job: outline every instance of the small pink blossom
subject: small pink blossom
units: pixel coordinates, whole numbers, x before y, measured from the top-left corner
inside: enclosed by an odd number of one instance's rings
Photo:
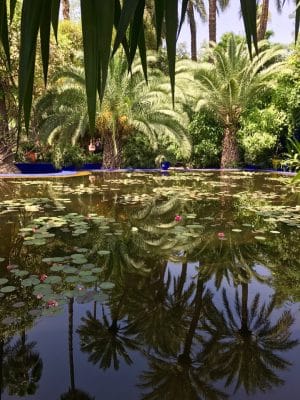
[[[175,221],[178,222],[180,222],[182,220],[182,216],[178,215],[175,216]]]
[[[47,278],[48,276],[46,274],[42,274],[39,279],[41,281],[39,282],[44,282]]]
[[[36,295],[36,298],[39,300],[43,298],[43,295],[40,293]]]
[[[52,307],[56,307],[58,306],[58,302],[55,300],[50,300],[47,302],[47,306],[50,308]]]
[[[219,239],[224,239],[225,237],[225,236],[224,232],[218,232],[217,236],[218,236]]]

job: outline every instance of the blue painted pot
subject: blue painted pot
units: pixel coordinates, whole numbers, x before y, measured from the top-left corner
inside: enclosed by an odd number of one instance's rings
[[[166,161],[165,161],[161,163],[161,169],[164,170],[168,170],[170,166],[170,162]]]

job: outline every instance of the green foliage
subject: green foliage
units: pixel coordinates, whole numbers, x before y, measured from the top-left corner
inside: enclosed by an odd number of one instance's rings
[[[286,125],[287,119],[286,114],[282,111],[278,110],[272,105],[267,108],[261,110],[255,107],[249,114],[246,114],[241,120],[241,128],[239,131],[240,144],[244,152],[244,162],[254,164],[260,163],[266,165],[270,164],[272,156],[276,150],[276,149],[280,135]]]
[[[297,173],[293,180],[294,183],[300,183],[300,142],[295,139],[289,139],[288,153],[286,154],[286,158],[283,162],[282,164],[286,167],[293,171],[296,171]]]
[[[155,161],[156,151],[154,151],[148,139],[141,134],[137,133],[129,136],[124,146],[123,153],[124,166],[128,167],[139,168],[155,168]]]
[[[76,145],[68,145],[66,146],[65,146],[62,152],[62,165],[65,166],[69,166],[73,165],[77,167],[81,167],[85,160],[84,152],[82,148],[80,146]]]
[[[221,153],[222,137],[222,127],[209,112],[204,110],[201,112],[196,113],[192,121],[189,126],[189,131],[192,141],[193,149],[191,159],[192,164],[197,167],[215,167],[219,166]]]

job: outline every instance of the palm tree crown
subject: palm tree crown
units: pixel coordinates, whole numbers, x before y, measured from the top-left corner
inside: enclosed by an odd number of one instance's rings
[[[225,48],[215,45],[208,52],[210,62],[206,62],[202,63],[198,72],[196,72],[195,77],[200,87],[200,93],[197,108],[206,107],[218,118],[224,129],[223,150],[222,154],[221,167],[229,167],[234,166],[239,162],[236,138],[236,134],[240,117],[242,114],[262,91],[274,84],[274,74],[279,71],[283,64],[279,61],[283,54],[283,51],[280,46],[275,46],[265,49],[262,46],[266,44],[261,42],[261,52],[251,60],[243,42],[238,45],[233,35],[228,38]]]

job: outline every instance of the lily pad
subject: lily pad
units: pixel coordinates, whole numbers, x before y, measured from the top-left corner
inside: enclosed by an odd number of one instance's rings
[[[115,286],[115,284],[111,282],[103,282],[99,285],[101,289],[106,290],[113,289]]]
[[[79,281],[79,277],[77,276],[71,275],[65,278],[65,282],[70,283],[77,283]]]
[[[103,255],[107,255],[110,254],[110,251],[108,250],[101,250],[96,253],[101,256]]]
[[[257,240],[261,241],[265,241],[266,239],[266,237],[262,236],[255,236],[254,238]]]
[[[23,287],[28,287],[36,285],[39,285],[40,283],[39,279],[33,277],[29,277],[29,278],[22,280],[22,282],[21,283]]]
[[[0,291],[3,293],[10,293],[16,290],[16,287],[14,286],[5,286],[1,288]]]
[[[57,284],[61,283],[62,279],[60,276],[48,276],[47,279],[47,283],[50,284]]]
[[[7,283],[8,281],[8,279],[6,278],[0,278],[0,285],[3,285]]]
[[[88,276],[82,276],[80,280],[83,282],[88,283],[95,282],[97,279],[97,277],[90,275]]]

